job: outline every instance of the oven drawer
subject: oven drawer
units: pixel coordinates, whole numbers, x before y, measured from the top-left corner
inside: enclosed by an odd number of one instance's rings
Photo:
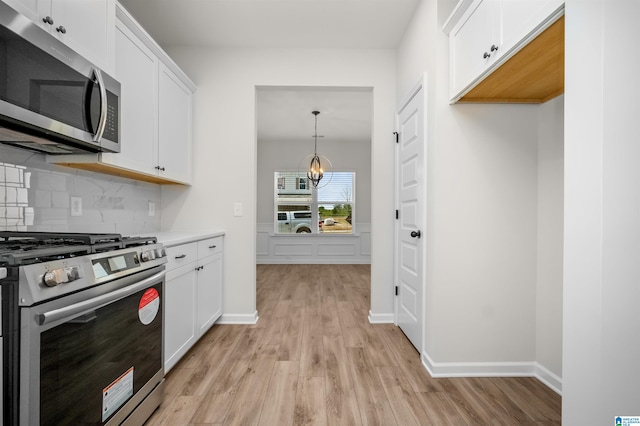
[[[166,270],[170,271],[197,260],[198,250],[198,243],[192,243],[184,244],[166,248],[167,259]]]
[[[221,237],[217,237],[204,240],[198,241],[198,247],[197,251],[199,260],[207,256],[222,252],[223,248],[223,237],[219,236]]]

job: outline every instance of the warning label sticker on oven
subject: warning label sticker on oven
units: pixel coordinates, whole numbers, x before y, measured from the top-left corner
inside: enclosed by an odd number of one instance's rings
[[[150,324],[155,318],[159,310],[160,304],[160,300],[159,295],[156,289],[150,288],[145,291],[140,300],[139,304],[138,313],[140,321],[145,325]]]
[[[104,389],[103,390],[102,419],[103,422],[118,410],[133,394],[133,376],[134,368],[133,366],[124,373]]]

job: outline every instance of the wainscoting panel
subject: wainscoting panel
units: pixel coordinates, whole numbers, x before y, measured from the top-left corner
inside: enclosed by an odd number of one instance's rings
[[[280,242],[274,242],[273,247],[275,256],[312,256],[314,249],[313,244],[306,242],[298,241],[300,242],[287,242],[284,241]]]
[[[352,242],[345,242],[337,244],[333,243],[329,243],[319,242],[317,246],[319,256],[332,256],[336,255],[343,256],[356,256],[355,250],[357,245]]]
[[[276,235],[273,231],[273,224],[269,223],[257,224],[256,246],[257,250],[256,263],[261,264],[368,264],[371,260],[371,224],[356,224],[356,235],[318,235],[306,234]]]

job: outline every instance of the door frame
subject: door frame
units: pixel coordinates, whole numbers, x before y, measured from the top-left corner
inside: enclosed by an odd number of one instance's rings
[[[424,198],[424,209],[422,221],[420,225],[423,235],[424,243],[421,260],[423,264],[422,281],[423,290],[421,303],[422,309],[421,348],[418,350],[421,356],[424,351],[426,334],[425,329],[426,309],[427,305],[426,300],[427,244],[427,212],[428,208],[427,187],[428,179],[427,160],[428,156],[427,105],[427,73],[424,73],[422,77],[418,82],[407,94],[403,99],[396,111],[395,116],[395,132],[399,132],[399,119],[401,111],[405,108],[419,91],[423,90],[423,106],[424,156],[423,188],[422,195]],[[398,218],[394,222],[394,254],[393,259],[394,293],[394,324],[398,327],[399,303],[399,294],[395,295],[395,288],[399,286],[400,280],[399,253],[400,231],[399,233],[400,224]],[[396,139],[394,154],[394,208],[399,212],[399,193],[398,189],[399,179],[399,166],[398,168],[400,146]]]

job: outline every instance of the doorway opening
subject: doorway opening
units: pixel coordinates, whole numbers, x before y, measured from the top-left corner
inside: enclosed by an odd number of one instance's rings
[[[373,87],[259,86],[256,90],[257,168],[256,263],[261,264],[371,264],[371,150],[373,119]],[[335,189],[328,186],[315,190],[305,177],[308,166],[304,159],[314,152],[314,111],[319,111],[317,126],[318,136],[318,154],[329,159],[334,178],[331,182]]]

